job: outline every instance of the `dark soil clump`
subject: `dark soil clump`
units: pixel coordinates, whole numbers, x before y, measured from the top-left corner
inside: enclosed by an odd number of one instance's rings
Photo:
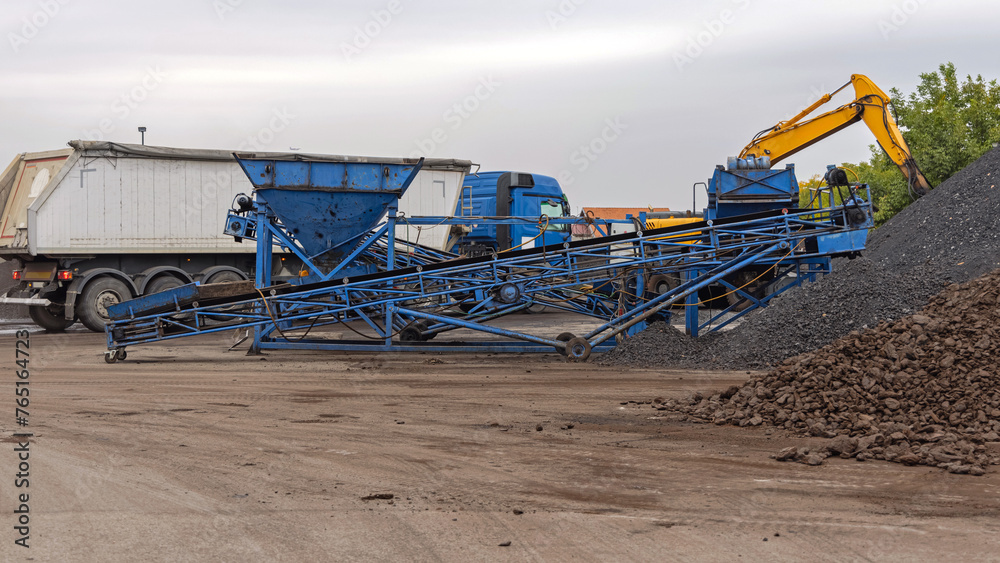
[[[699,394],[687,401],[665,401],[653,407],[662,410],[678,410],[705,421],[743,426],[771,426],[832,439],[823,449],[787,448],[774,456],[781,461],[798,461],[816,466],[827,456],[894,461],[910,465],[932,465],[954,472],[982,475],[988,465],[1000,463],[1000,341],[1000,269],[965,284],[953,284],[933,298],[922,312],[863,331],[853,331],[828,346],[786,360],[770,373],[750,379],[746,384],[706,398]]]

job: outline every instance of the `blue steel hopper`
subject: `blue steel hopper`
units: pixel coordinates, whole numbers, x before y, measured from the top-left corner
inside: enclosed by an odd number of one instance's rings
[[[715,219],[776,210],[797,208],[799,187],[794,174],[794,165],[788,164],[785,169],[772,169],[769,157],[744,159],[729,157],[726,167],[717,166],[708,185],[708,198],[709,204],[706,210],[706,218]]]
[[[274,155],[236,154],[236,159],[255,188],[258,202],[266,204],[285,228],[286,233],[298,243],[311,259],[326,263],[337,264],[352,250],[360,234],[369,232],[405,192],[422,165],[422,159],[374,159],[362,157],[343,157],[288,154]]]

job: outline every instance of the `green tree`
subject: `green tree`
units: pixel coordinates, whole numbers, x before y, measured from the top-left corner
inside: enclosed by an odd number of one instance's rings
[[[932,186],[936,186],[981,156],[1000,139],[1000,86],[995,79],[987,83],[980,74],[975,79],[969,74],[961,83],[953,63],[941,64],[936,72],[921,74],[917,91],[905,96],[895,87],[890,90],[898,124],[917,164]],[[876,215],[877,224],[883,223],[912,202],[905,181],[896,166],[877,145],[871,145],[872,157],[866,162],[844,165],[856,171],[860,178],[871,186],[874,200],[879,211]]]

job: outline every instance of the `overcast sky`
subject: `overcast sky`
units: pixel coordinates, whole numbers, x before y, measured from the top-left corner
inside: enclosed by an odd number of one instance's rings
[[[913,90],[922,73],[951,60],[960,73],[1000,78],[999,3],[986,1],[907,0],[810,1],[508,0],[502,2],[390,0],[357,1],[179,0],[152,3],[134,0],[5,0],[0,22],[5,41],[0,50],[2,132],[0,139],[2,166],[20,152],[62,148],[69,139],[86,138],[139,143],[138,125],[147,127],[147,145],[389,156],[423,155],[473,160],[487,170],[518,170],[560,177],[576,212],[581,205],[690,207],[692,183],[704,180],[757,133],[847,82],[852,73],[866,74],[885,89]],[[823,171],[826,164],[866,159],[873,137],[861,124],[792,156],[800,180]],[[833,100],[831,108],[852,99],[846,91]]]

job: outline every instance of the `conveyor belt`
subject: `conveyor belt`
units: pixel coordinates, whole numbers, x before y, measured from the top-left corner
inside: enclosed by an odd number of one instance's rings
[[[257,298],[261,295],[246,282],[234,282],[230,284],[211,284],[221,287],[199,286],[194,284],[116,305],[109,308],[110,318],[115,321],[148,315],[191,308],[196,303],[200,306],[215,306],[237,303]],[[542,256],[552,256],[567,250],[575,250],[636,242],[641,237],[648,239],[681,234],[690,234],[695,237],[713,224],[717,230],[726,226],[782,216],[781,210],[731,217],[712,222],[703,221],[649,230],[638,233],[625,233],[601,238],[596,243],[592,240],[581,240],[562,244],[503,252],[504,259],[520,259]],[[262,288],[261,292],[267,296],[284,296],[292,294],[342,286],[347,282],[371,282],[415,275],[419,273],[429,274],[433,272],[495,262],[496,257],[487,255],[405,267],[383,272],[339,278],[327,281],[302,284],[283,283]]]
[[[814,266],[817,260],[828,260],[830,255],[816,252],[817,245],[797,243],[857,230],[830,219],[837,210],[794,213],[770,212],[694,223],[544,247],[505,252],[498,255],[455,259],[307,284],[279,284],[255,290],[242,286],[209,289],[188,286],[114,306],[108,332],[110,351],[147,342],[249,326],[271,338],[290,348],[289,338],[268,335],[297,327],[359,322],[376,334],[377,346],[391,349],[396,336],[428,340],[443,332],[467,328],[567,350],[567,342],[489,327],[489,321],[538,303],[607,320],[600,331],[587,336],[587,350],[624,331],[634,330],[654,315],[662,315],[671,304],[683,303],[708,284],[723,282],[725,277],[752,264]],[[663,296],[649,295],[642,287],[647,275],[669,273],[686,281]],[[337,347],[310,342],[309,347]],[[420,341],[407,347],[432,344]]]

